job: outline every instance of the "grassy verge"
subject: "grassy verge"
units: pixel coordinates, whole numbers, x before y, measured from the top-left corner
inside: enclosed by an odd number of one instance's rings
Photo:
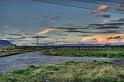
[[[82,63],[70,62],[63,64],[53,64],[45,65],[38,67],[31,66],[27,69],[23,70],[19,70],[12,72],[1,74],[0,75],[0,82],[124,82],[124,65],[114,65],[109,62],[102,62],[98,61],[100,62],[86,63]]]
[[[104,57],[115,58],[119,58],[124,57],[124,48],[112,48],[106,47],[108,48],[92,48],[88,47],[90,48],[80,48],[82,49],[74,48],[67,48],[69,49],[63,48],[56,48],[46,49],[43,53],[47,55],[62,56],[70,56],[85,57]]]
[[[26,48],[28,49],[22,48],[10,47],[2,47],[4,48],[0,48],[0,57],[8,56],[16,54],[24,53],[27,52],[34,51],[36,50],[30,49]]]

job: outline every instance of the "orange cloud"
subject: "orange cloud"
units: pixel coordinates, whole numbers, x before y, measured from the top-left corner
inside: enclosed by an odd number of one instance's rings
[[[46,27],[48,28],[46,28],[42,31],[35,34],[38,34],[40,35],[48,33],[52,31],[57,30],[57,29]]]
[[[92,13],[99,13],[99,12],[108,10],[110,7],[111,6],[105,5],[101,5],[103,6],[99,6],[98,8],[92,10]]]
[[[101,43],[106,44],[118,42],[124,42],[124,34],[110,34],[108,35],[98,35],[92,36],[81,38],[81,42],[92,43]]]

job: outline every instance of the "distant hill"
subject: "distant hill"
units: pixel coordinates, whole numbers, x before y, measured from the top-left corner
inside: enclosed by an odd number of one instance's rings
[[[16,46],[8,41],[4,40],[0,40],[0,46],[5,47],[7,47]]]

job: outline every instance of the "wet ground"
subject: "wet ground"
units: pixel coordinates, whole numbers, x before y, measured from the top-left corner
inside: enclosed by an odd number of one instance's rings
[[[64,63],[70,61],[81,62],[79,61],[86,62],[92,62],[98,60],[111,60],[114,62],[112,63],[120,64],[124,64],[124,58],[98,58],[82,57],[69,57],[55,56],[51,56],[43,55],[41,51],[37,51],[39,52],[29,52],[21,54],[13,55],[14,56],[1,57],[0,60],[0,72],[5,72],[12,71],[18,69],[26,68],[30,66],[31,65],[40,66],[38,65],[49,64],[55,64]]]

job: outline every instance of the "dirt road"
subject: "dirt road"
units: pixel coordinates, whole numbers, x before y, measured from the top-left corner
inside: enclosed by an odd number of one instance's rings
[[[37,51],[39,52],[29,52],[21,54],[13,55],[14,56],[1,57],[0,60],[0,72],[6,72],[11,71],[17,69],[26,68],[31,65],[40,66],[38,65],[47,64],[55,64],[64,63],[70,61],[81,62],[79,61],[84,62],[92,62],[96,60],[111,60],[115,62],[120,64],[124,64],[124,58],[119,59],[121,58],[98,58],[82,57],[69,57],[55,56],[51,56],[43,55],[41,51]]]

